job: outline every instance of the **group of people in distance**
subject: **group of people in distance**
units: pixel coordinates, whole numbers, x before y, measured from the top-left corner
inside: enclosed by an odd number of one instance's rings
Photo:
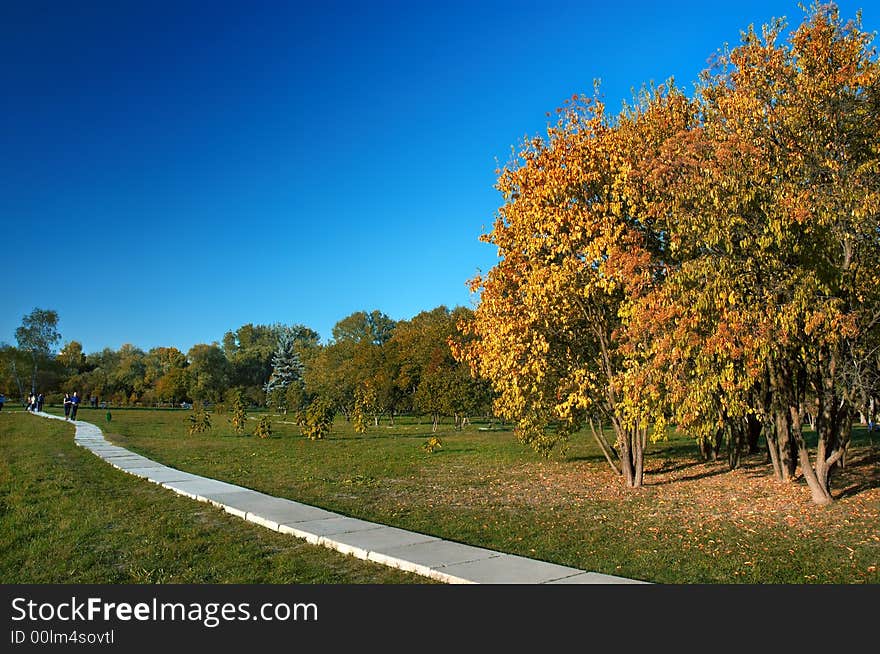
[[[28,396],[27,401],[26,410],[34,412],[41,412],[43,407],[44,397],[42,393],[38,394],[33,393]]]
[[[68,393],[64,393],[63,406],[65,419],[76,420],[77,411],[80,403],[78,392],[74,391],[72,395]],[[34,412],[41,412],[43,408],[44,398],[43,393],[39,394],[30,394],[27,399],[26,410]]]
[[[76,420],[76,416],[80,400],[78,394],[75,390],[72,395],[65,393],[63,404],[64,408],[65,419]]]

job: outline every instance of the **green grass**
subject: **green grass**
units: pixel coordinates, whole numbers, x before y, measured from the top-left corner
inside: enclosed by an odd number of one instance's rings
[[[5,583],[255,583],[299,584],[428,583],[425,578],[367,562],[248,523],[209,505],[182,498],[168,490],[119,471],[73,443],[73,425],[6,410],[0,411],[0,578]]]
[[[566,455],[545,461],[519,443],[509,430],[478,423],[458,433],[445,424],[441,430],[442,448],[431,455],[421,447],[432,434],[429,420],[401,419],[393,429],[385,423],[360,436],[339,419],[329,439],[309,442],[286,417],[273,416],[271,439],[234,434],[225,415],[212,414],[211,433],[187,436],[187,412],[113,409],[112,422],[105,422],[105,411],[82,409],[79,418],[98,424],[111,441],[171,466],[350,515],[466,543],[585,569],[661,583],[877,583],[880,552],[880,484],[877,473],[877,437],[857,428],[847,471],[836,484],[839,500],[827,507],[813,506],[803,482],[781,484],[773,480],[761,454],[747,458],[741,470],[727,472],[725,464],[700,462],[694,444],[679,437],[649,447],[645,487],[626,490],[586,435],[577,435]]]

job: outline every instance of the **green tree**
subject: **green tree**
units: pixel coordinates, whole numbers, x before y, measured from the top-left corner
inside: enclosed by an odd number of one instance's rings
[[[272,373],[265,387],[267,402],[271,403],[275,408],[285,413],[288,409],[288,399],[295,399],[297,395],[288,396],[289,390],[303,387],[303,376],[304,368],[296,348],[296,333],[293,329],[281,326],[277,331],[277,340],[276,347],[272,360]],[[295,410],[299,410],[300,405],[291,407]]]
[[[381,370],[387,362],[383,355],[383,347],[391,337],[396,323],[383,313],[376,310],[369,313],[362,311],[356,312],[337,322],[332,331],[333,339],[327,346],[315,348],[308,354],[308,364],[304,377],[306,395],[310,398],[322,398],[348,419],[353,415],[358,389],[366,393],[365,384],[369,383],[374,390],[382,394],[382,404],[387,405],[388,375]]]
[[[32,379],[31,392],[36,394],[38,365],[40,361],[49,358],[55,345],[61,340],[61,336],[57,329],[58,321],[58,315],[56,311],[36,308],[29,314],[25,315],[22,319],[22,323],[16,330],[15,334],[19,348],[29,354],[32,362]]]
[[[362,311],[356,312],[337,322],[331,331],[334,342],[347,341],[357,343],[369,342],[378,345],[382,345],[390,339],[396,324],[394,320],[378,310],[374,310],[369,313]]]
[[[145,390],[145,378],[146,374],[145,353],[140,349],[130,344],[124,344],[117,353],[118,358],[116,367],[112,376],[112,382],[115,396],[121,399],[125,403],[137,403]]]
[[[25,395],[24,388],[19,371],[28,365],[28,358],[26,353],[11,345],[4,343],[0,343],[0,391],[12,398],[13,389],[17,390],[19,399],[24,402]]]
[[[264,388],[271,374],[272,368],[272,356],[277,344],[277,332],[275,327],[267,325],[254,325],[249,323],[225,334],[223,341],[223,349],[230,366],[230,384],[242,388],[247,400],[254,404],[264,404],[266,399]]]
[[[189,383],[189,395],[194,400],[215,402],[219,401],[223,393],[229,386],[229,365],[224,353],[217,343],[211,344],[196,344],[188,351],[187,356],[189,363],[188,369]]]
[[[156,347],[148,351],[144,357],[144,378],[145,396],[158,403],[169,402],[173,404],[185,398],[187,390],[187,382],[185,369],[188,364],[186,357],[181,351],[173,347]]]

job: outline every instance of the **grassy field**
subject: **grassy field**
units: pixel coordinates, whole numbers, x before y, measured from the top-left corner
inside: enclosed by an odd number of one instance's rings
[[[247,583],[300,584],[428,583],[424,578],[353,558],[246,522],[209,505],[195,502],[115,469],[73,443],[73,425],[4,409],[0,414],[0,579],[6,583]]]
[[[587,436],[576,437],[566,455],[545,461],[517,442],[509,429],[477,423],[458,433],[446,424],[441,430],[442,449],[430,454],[422,447],[431,434],[430,422],[406,419],[358,435],[338,420],[330,437],[322,441],[307,441],[288,417],[273,416],[273,437],[266,439],[234,434],[225,415],[213,415],[211,433],[186,435],[188,411],[114,410],[108,424],[104,411],[84,409],[78,417],[99,425],[111,441],[171,466],[350,515],[471,544],[585,569],[661,583],[877,583],[880,558],[880,476],[878,472],[878,436],[857,428],[847,469],[835,483],[837,502],[825,508],[813,505],[803,481],[783,485],[773,480],[762,454],[747,458],[741,469],[729,473],[724,463],[703,463],[691,441],[676,438],[649,447],[645,487],[635,490],[625,489]]]

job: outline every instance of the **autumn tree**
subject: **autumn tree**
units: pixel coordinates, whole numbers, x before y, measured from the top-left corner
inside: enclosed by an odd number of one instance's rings
[[[651,224],[652,215],[630,188],[630,173],[641,164],[644,149],[685,128],[690,116],[686,99],[673,88],[658,88],[648,95],[650,112],[639,103],[612,120],[599,100],[575,96],[559,113],[558,123],[548,129],[546,138],[534,138],[525,144],[517,160],[500,172],[497,186],[505,201],[490,233],[482,239],[497,246],[500,262],[471,286],[481,296],[469,332],[477,338],[461,352],[479,374],[490,380],[497,397],[494,408],[502,416],[516,422],[519,438],[547,456],[573,432],[587,424],[610,465],[624,477],[627,486],[641,486],[644,472],[644,454],[649,434],[663,438],[664,430],[650,431],[657,415],[641,391],[652,390],[631,373],[633,353],[624,348],[622,336],[631,303],[660,278],[665,240]],[[613,429],[614,443],[605,438],[604,425]]]
[[[145,396],[153,401],[175,403],[186,398],[188,386],[186,368],[188,364],[186,357],[181,351],[174,347],[157,347],[149,350],[144,357],[144,376]]]
[[[704,74],[699,94],[700,125],[670,140],[652,163],[646,186],[676,259],[664,283],[636,313],[652,336],[646,342],[653,354],[654,372],[662,371],[667,399],[681,429],[705,439],[718,429],[727,431],[734,462],[749,420],[761,422],[776,476],[792,480],[798,465],[816,503],[831,502],[831,472],[843,462],[856,409],[873,393],[867,371],[877,348],[880,301],[876,260],[880,256],[877,217],[880,117],[878,110],[878,68],[870,37],[854,22],[843,23],[835,6],[815,6],[786,44],[782,43],[783,21],[743,33],[743,44],[720,57],[717,66]],[[813,459],[802,431],[808,415],[814,417],[818,443]]]
[[[154,389],[155,396],[161,401],[168,402],[174,404],[186,398],[190,384],[190,380],[186,368],[172,367],[161,377],[155,382]]]
[[[455,358],[450,341],[460,338],[458,324],[471,321],[472,311],[463,307],[457,307],[451,310],[442,305],[429,311],[420,312],[410,320],[398,323],[389,345],[393,345],[399,361],[396,384],[399,392],[415,413],[432,417],[432,430],[437,431],[441,417],[452,416],[456,429],[461,429],[465,419],[476,413],[487,411],[489,403],[489,389],[485,381],[474,378],[470,373],[469,367]]]
[[[85,361],[85,357],[82,346],[78,341],[73,340],[66,343],[59,352],[55,359],[70,373],[74,374],[78,373],[84,365]]]

